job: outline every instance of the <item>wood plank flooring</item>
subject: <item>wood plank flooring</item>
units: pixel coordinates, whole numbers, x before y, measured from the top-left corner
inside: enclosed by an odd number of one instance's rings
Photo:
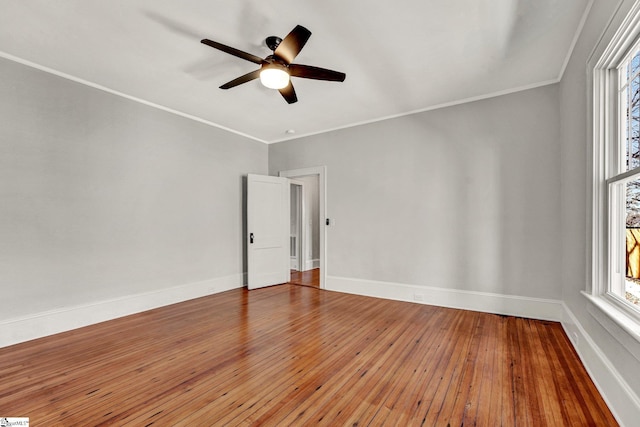
[[[314,287],[319,288],[320,280],[320,268],[303,271],[291,270],[291,276],[290,283],[299,285],[310,286]]]
[[[617,424],[584,369],[558,323],[532,320],[363,297],[287,284],[253,291],[235,290],[0,349],[0,416],[30,417],[31,426],[242,426],[246,425],[415,426],[612,426]]]

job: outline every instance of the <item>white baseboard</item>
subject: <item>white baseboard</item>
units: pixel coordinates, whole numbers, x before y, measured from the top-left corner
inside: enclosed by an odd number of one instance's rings
[[[563,303],[559,300],[555,300],[481,292],[451,289],[387,282],[327,276],[325,289],[329,290],[388,299],[462,309],[545,320],[561,321]]]
[[[243,286],[243,274],[237,274],[173,287],[165,289],[122,297],[78,306],[68,307],[11,319],[0,321],[0,348],[26,341],[74,329],[168,305],[241,287]]]
[[[563,303],[563,310],[562,325],[591,378],[616,419],[621,426],[629,426],[636,425],[640,416],[640,399],[634,392],[614,366],[589,335],[568,307]]]

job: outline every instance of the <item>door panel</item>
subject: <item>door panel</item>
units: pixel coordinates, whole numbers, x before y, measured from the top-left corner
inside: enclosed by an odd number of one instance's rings
[[[289,180],[285,178],[249,174],[247,181],[247,216],[248,238],[247,246],[248,250],[248,288],[253,289],[288,282],[290,278],[289,259],[290,195]]]

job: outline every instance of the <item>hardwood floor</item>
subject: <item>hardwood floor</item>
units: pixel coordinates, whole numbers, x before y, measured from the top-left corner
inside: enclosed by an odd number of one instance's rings
[[[0,349],[0,416],[30,417],[31,426],[74,426],[125,425],[138,426],[299,425],[553,426],[572,425],[616,426],[616,422],[584,370],[559,323],[532,320],[349,295],[289,284],[250,291],[239,289]]]
[[[320,268],[303,271],[291,270],[291,279],[290,283],[299,285],[310,286],[314,287],[319,288],[320,284]]]

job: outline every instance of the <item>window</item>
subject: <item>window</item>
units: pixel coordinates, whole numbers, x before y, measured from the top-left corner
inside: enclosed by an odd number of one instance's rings
[[[607,181],[609,224],[610,235],[608,252],[610,261],[609,292],[613,298],[636,309],[640,308],[640,128],[640,49],[637,43],[623,58],[616,68],[614,78],[618,86],[616,95],[618,107],[614,113],[617,117],[618,126],[609,153],[612,159],[612,163]]]
[[[640,226],[640,0],[633,7],[593,68],[594,90],[593,97],[594,104],[593,126],[594,132],[593,173],[592,288],[588,294],[594,302],[640,340]]]

